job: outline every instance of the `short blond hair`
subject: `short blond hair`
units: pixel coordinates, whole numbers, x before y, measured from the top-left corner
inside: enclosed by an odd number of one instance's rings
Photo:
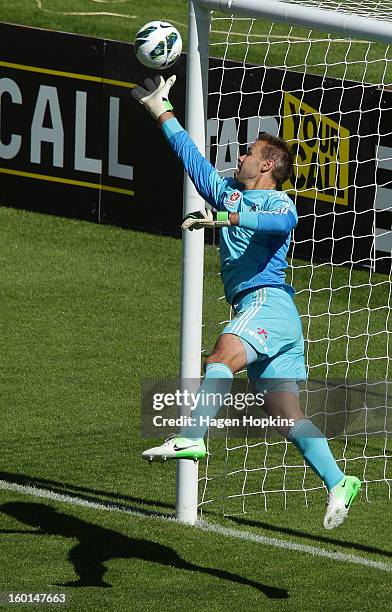
[[[274,165],[272,169],[272,176],[278,185],[284,183],[292,173],[294,161],[294,155],[291,148],[284,139],[274,136],[266,131],[259,134],[257,141],[266,142],[262,155],[263,159],[270,159],[274,161]]]

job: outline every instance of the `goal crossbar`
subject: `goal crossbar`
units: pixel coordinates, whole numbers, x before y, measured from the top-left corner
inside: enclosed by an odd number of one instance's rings
[[[242,15],[273,20],[279,22],[313,28],[318,30],[343,34],[348,37],[352,36],[385,43],[392,43],[392,22],[382,21],[370,16],[366,17],[348,12],[342,12],[285,2],[278,0],[197,0],[199,6],[205,9],[227,12],[233,15]]]

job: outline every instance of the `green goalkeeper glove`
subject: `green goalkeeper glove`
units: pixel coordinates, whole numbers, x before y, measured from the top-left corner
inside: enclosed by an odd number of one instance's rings
[[[229,218],[229,213],[225,212],[218,212],[215,220],[212,211],[209,210],[199,211],[190,212],[183,220],[181,228],[184,230],[190,230],[208,228],[218,228],[231,225]]]
[[[169,92],[177,77],[174,75],[165,81],[162,76],[155,77],[155,81],[150,78],[145,79],[145,84],[146,88],[139,86],[134,87],[131,92],[133,97],[141,103],[150,113],[156,121],[164,112],[173,111],[173,107],[168,98]]]

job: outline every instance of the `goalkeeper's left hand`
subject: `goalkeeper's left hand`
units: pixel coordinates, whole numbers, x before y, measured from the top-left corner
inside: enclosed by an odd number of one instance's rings
[[[184,219],[181,228],[184,230],[190,230],[208,228],[218,228],[231,225],[229,218],[229,213],[225,212],[218,212],[215,219],[211,210],[205,210],[203,211],[200,210],[189,213]]]
[[[156,120],[164,113],[168,111],[172,111],[173,107],[168,98],[169,92],[177,77],[173,75],[165,81],[162,76],[155,77],[155,81],[150,78],[145,79],[145,84],[146,88],[139,86],[134,87],[131,92],[132,96],[144,106]]]

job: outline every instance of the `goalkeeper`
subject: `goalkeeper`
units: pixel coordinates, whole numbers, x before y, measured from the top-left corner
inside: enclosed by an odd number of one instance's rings
[[[290,420],[294,426],[277,428],[302,454],[307,463],[322,480],[329,492],[324,524],[325,529],[333,529],[342,523],[360,489],[360,480],[353,476],[345,476],[336,463],[325,436],[300,410],[298,380],[305,380],[304,343],[300,318],[293,300],[294,290],[285,280],[286,258],[292,232],[298,220],[295,206],[287,194],[276,189],[291,175],[294,157],[285,141],[264,132],[239,159],[235,178],[221,178],[213,166],[204,158],[176,119],[168,98],[175,76],[165,81],[161,76],[145,81],[146,88],[135,87],[131,93],[156,119],[175,154],[179,157],[199,193],[217,213],[208,210],[192,212],[184,218],[182,228],[189,231],[214,227],[220,227],[221,274],[227,300],[232,306],[236,317],[224,328],[206,362],[205,377],[197,396],[210,398],[205,402],[198,402],[192,414],[196,422],[203,416],[215,417],[221,406],[215,398],[230,392],[233,375],[247,366],[249,380],[267,390],[264,407],[269,416]],[[147,460],[182,459],[201,459],[207,454],[204,439],[207,427],[186,428],[157,447],[146,450],[142,455]]]

